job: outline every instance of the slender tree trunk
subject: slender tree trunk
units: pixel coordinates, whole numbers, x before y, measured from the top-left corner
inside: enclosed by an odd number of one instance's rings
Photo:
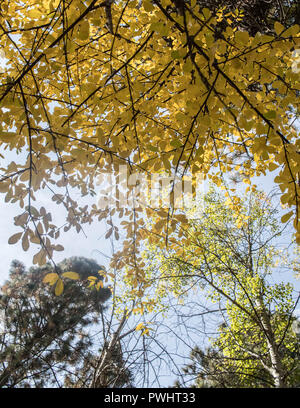
[[[267,344],[272,367],[270,369],[270,373],[273,377],[274,381],[275,388],[286,388],[286,384],[284,379],[285,375],[285,369],[282,363],[281,357],[276,342],[272,328],[269,314],[267,313],[261,294],[258,301],[260,315],[261,319],[261,323],[264,329],[266,337]]]

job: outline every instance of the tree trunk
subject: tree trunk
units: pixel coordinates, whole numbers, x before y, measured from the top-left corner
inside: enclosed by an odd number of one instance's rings
[[[268,313],[263,302],[261,294],[258,300],[259,312],[261,320],[261,323],[265,332],[266,339],[270,358],[272,367],[270,369],[270,373],[274,380],[274,384],[276,388],[285,388],[286,384],[284,379],[285,375],[285,369],[282,363],[281,357],[276,342],[272,328],[269,314]]]

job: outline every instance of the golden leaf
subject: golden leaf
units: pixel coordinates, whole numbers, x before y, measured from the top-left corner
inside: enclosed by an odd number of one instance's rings
[[[49,283],[51,286],[55,284],[59,278],[59,277],[57,273],[49,273],[44,277],[43,282],[44,283]]]
[[[60,296],[63,292],[64,286],[62,279],[59,278],[57,281],[57,283],[55,289],[55,294],[56,296]]]
[[[66,277],[73,280],[78,280],[80,276],[79,275],[78,273],[70,271],[62,273],[62,276]]]

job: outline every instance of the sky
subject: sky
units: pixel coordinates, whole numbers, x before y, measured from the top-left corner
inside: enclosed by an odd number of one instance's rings
[[[61,236],[57,242],[64,246],[65,250],[60,252],[55,252],[54,259],[56,263],[71,256],[83,256],[96,259],[100,264],[107,265],[107,258],[96,251],[100,251],[110,257],[111,252],[110,241],[104,239],[107,229],[106,224],[102,221],[89,225],[88,224],[83,227],[85,234],[71,230]],[[38,250],[39,246],[32,244],[27,252],[24,252],[21,245],[21,241],[14,245],[8,245],[8,238],[15,233],[20,232],[20,227],[14,226],[14,216],[23,212],[17,204],[5,203],[3,193],[0,197],[0,254],[1,258],[0,271],[0,285],[7,277],[10,264],[13,259],[18,259],[28,267],[32,265],[32,260],[33,256]],[[63,224],[64,212],[59,210],[54,202],[47,198],[39,201],[38,208],[43,206],[49,211],[53,213],[58,225]]]

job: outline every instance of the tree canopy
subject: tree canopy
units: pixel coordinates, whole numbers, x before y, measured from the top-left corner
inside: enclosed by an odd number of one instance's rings
[[[185,229],[178,229],[171,238],[172,243],[167,251],[152,244],[145,253],[149,281],[156,282],[157,299],[163,304],[168,303],[168,297],[170,293],[187,302],[192,301],[191,293],[194,288],[196,300],[204,296],[210,306],[207,311],[219,316],[215,323],[207,352],[195,346],[191,354],[193,363],[185,369],[197,378],[196,385],[203,385],[233,387],[283,387],[299,385],[299,333],[294,327],[295,317],[294,312],[299,300],[292,284],[281,282],[272,282],[272,276],[276,271],[285,268],[293,270],[293,257],[286,254],[287,248],[275,243],[284,232],[277,220],[278,211],[273,207],[272,202],[265,194],[256,192],[246,198],[242,197],[240,203],[240,216],[243,221],[237,220],[234,210],[227,207],[225,197],[211,189],[205,196],[205,211],[194,215],[186,225]],[[194,313],[199,308],[195,304]]]
[[[83,224],[108,217],[117,211],[121,217],[128,216],[123,223],[127,236],[122,254],[118,254],[116,261],[117,266],[131,265],[131,271],[139,282],[144,276],[137,249],[147,230],[147,217],[159,216],[159,222],[151,233],[167,242],[169,233],[180,219],[176,219],[172,205],[160,212],[148,205],[146,215],[138,208],[115,208],[99,209],[96,204],[82,207],[72,196],[73,186],[83,194],[96,194],[96,181],[99,174],[118,172],[119,165],[126,165],[130,174],[138,171],[146,175],[165,172],[173,177],[172,193],[184,174],[200,174],[220,186],[232,171],[239,171],[245,183],[251,183],[251,176],[277,171],[276,181],[282,191],[281,202],[290,209],[282,221],[293,217],[297,242],[299,242],[299,142],[295,123],[299,110],[299,79],[296,50],[299,45],[299,12],[296,2],[292,2],[290,12],[284,1],[271,10],[267,2],[239,2],[217,3],[220,7],[203,8],[203,2],[197,0],[173,2],[169,0],[121,0],[114,2],[95,0],[32,0],[20,1],[1,1],[0,48],[7,65],[0,78],[0,105],[2,117],[0,140],[3,156],[8,149],[20,154],[1,171],[1,190],[5,195],[5,202],[18,202],[22,210],[14,221],[21,231],[10,238],[11,245],[20,239],[25,252],[31,244],[38,247],[33,263],[41,265],[63,247],[55,242],[61,231],[45,208],[38,205],[38,192],[43,189],[66,213],[65,232],[74,227],[80,233]],[[263,3],[269,11],[250,27],[250,19]],[[110,232],[118,238],[118,230],[112,224]]]

